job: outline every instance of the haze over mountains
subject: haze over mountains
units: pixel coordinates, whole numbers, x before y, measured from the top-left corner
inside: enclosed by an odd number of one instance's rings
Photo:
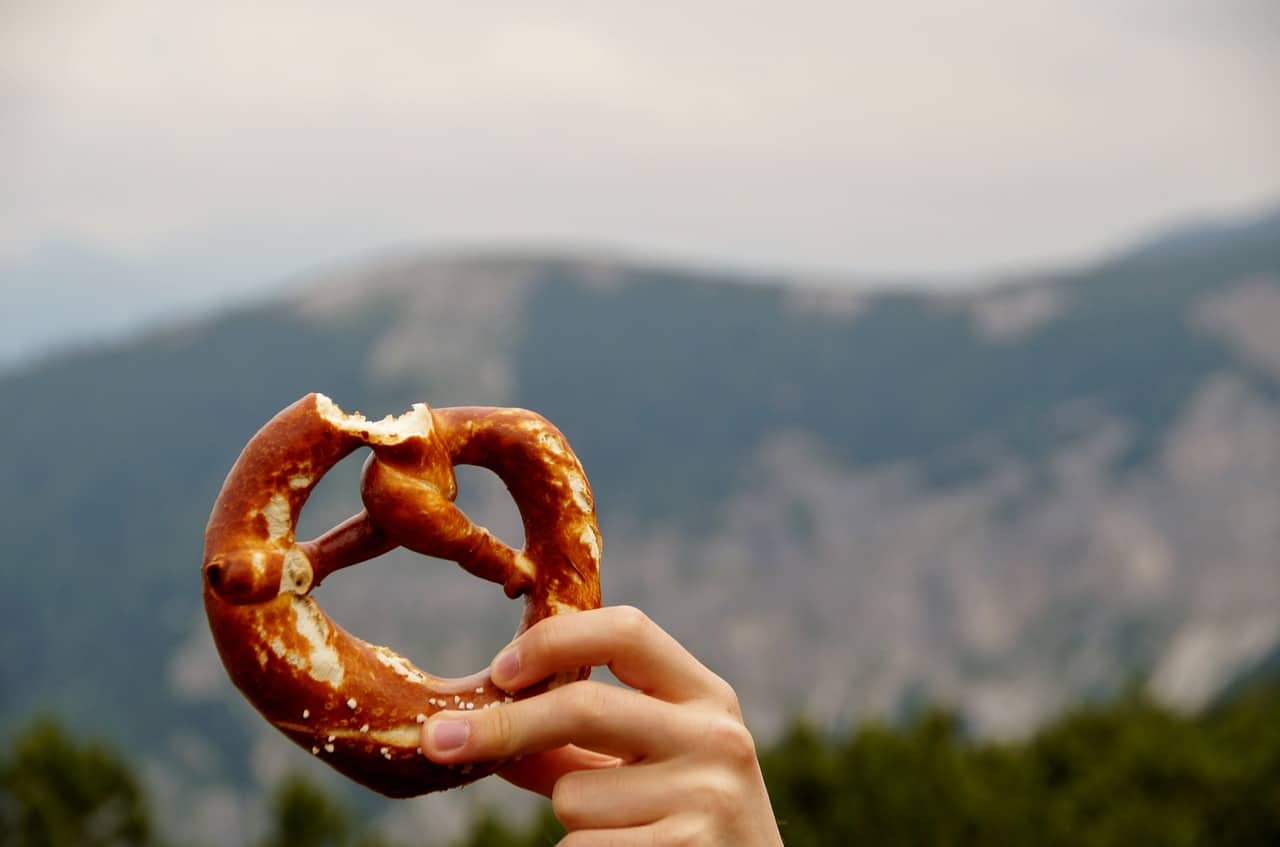
[[[134,747],[194,819],[248,809],[243,787],[310,763],[244,707],[217,664],[199,604],[198,571],[203,523],[223,476],[248,436],[275,411],[313,389],[371,415],[402,411],[410,403],[524,405],[544,413],[568,435],[594,484],[605,538],[605,600],[639,604],[738,687],[753,727],[767,735],[798,713],[831,725],[947,701],[981,734],[1022,733],[1066,704],[1141,682],[1165,699],[1194,709],[1277,652],[1280,629],[1280,210],[1241,225],[1180,231],[1094,265],[955,294],[849,292],[596,258],[505,254],[407,259],[320,279],[294,294],[99,349],[60,356],[0,375],[0,410],[9,437],[0,444],[0,626],[7,646],[0,659],[0,717],[6,726],[48,708]],[[515,627],[516,608],[451,565],[396,554],[334,577],[318,594],[336,619],[365,638],[395,646],[432,671],[453,674],[481,667]],[[462,506],[514,543],[519,541],[514,511],[492,476],[462,474]],[[345,463],[308,506],[301,535],[320,531],[356,509],[355,462]]]
[[[281,298],[310,284],[321,270],[332,273],[334,268],[362,268],[424,253],[420,250],[390,246],[363,253],[349,244],[316,243],[316,237],[279,243],[231,244],[213,238],[148,254],[135,255],[94,247],[73,238],[53,238],[26,252],[0,255],[0,286],[6,307],[0,311],[0,373],[69,348],[98,347],[143,333],[156,325],[195,319],[250,299]],[[908,260],[876,275],[833,273],[820,262],[787,269],[792,275],[788,282],[863,291],[906,288],[952,291],[970,290],[1011,274],[1008,260],[1001,264],[967,264],[948,274],[924,273]],[[1223,218],[1191,217],[1176,225],[1132,230],[1098,243],[1072,247],[1058,265],[1089,263],[1136,238],[1128,232],[1160,232],[1159,237],[1145,241],[1149,250],[1186,237],[1211,239],[1220,231],[1265,224],[1271,217],[1254,209]],[[721,267],[723,276],[745,277],[750,264],[724,264],[705,257],[695,263],[698,268]],[[542,247],[541,255],[582,256],[581,251]],[[626,263],[628,256],[648,256],[645,250],[612,251],[616,261]],[[664,263],[693,271],[688,261],[669,259]]]

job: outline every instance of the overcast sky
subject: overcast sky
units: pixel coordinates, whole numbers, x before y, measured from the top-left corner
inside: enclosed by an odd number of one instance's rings
[[[1164,222],[1204,213],[1244,211],[1280,197],[1280,3],[1270,0],[939,0],[935,2],[471,2],[225,2],[0,0],[0,268],[29,267],[41,250],[70,249],[130,268],[166,268],[167,294],[142,281],[133,288],[162,300],[183,290],[234,291],[385,246],[487,244],[602,246],[737,266],[957,275],[1093,255]],[[30,285],[11,269],[7,287]]]

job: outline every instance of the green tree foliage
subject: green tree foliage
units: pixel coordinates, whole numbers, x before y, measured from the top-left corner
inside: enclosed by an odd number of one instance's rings
[[[56,722],[43,718],[16,733],[9,749],[0,754],[0,845],[8,847],[140,847],[156,843],[143,790],[127,762],[98,742],[81,743],[68,735]]]
[[[979,743],[965,737],[955,721],[935,712],[897,730],[872,723],[844,736],[826,737],[800,723],[761,757],[773,802],[788,847],[853,843],[885,845],[1113,845],[1280,845],[1280,684],[1271,684],[1197,718],[1179,716],[1139,696],[1071,712],[1023,743],[1008,744]]]
[[[845,733],[827,734],[799,722],[762,754],[762,766],[788,847],[841,844],[969,846],[1031,844],[1061,847],[1224,845],[1235,847],[1280,843],[1280,680],[1253,686],[1196,718],[1176,714],[1138,695],[1072,711],[1027,740],[1013,743],[981,742],[968,737],[955,717],[934,710],[899,728],[872,722]],[[61,847],[65,845],[154,845],[145,797],[126,763],[98,744],[77,742],[50,721],[40,721],[19,732],[0,756],[0,847]],[[363,819],[319,786],[296,774],[283,780],[273,792],[268,832],[258,847],[390,847]],[[563,830],[547,808],[528,826],[514,826],[492,813],[481,814],[469,834],[450,847],[550,847],[562,837]]]
[[[293,847],[297,845],[309,845],[313,847],[347,847],[351,842],[353,823],[347,809],[339,802],[306,778],[294,774],[285,777],[275,789],[272,800],[271,828],[260,847]]]
[[[354,815],[343,802],[306,777],[300,774],[289,774],[284,777],[273,791],[268,835],[259,843],[259,847],[374,847],[391,847],[390,843]]]

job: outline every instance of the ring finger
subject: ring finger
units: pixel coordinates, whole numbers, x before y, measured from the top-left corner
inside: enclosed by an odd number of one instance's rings
[[[682,778],[682,768],[669,761],[598,770],[572,772],[558,780],[552,794],[552,806],[557,818],[568,830],[634,827],[654,823],[671,814],[673,810],[700,802],[699,791]]]

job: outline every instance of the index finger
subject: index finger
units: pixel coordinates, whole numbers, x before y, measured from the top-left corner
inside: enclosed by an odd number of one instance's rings
[[[586,665],[607,666],[622,683],[661,700],[677,703],[703,699],[721,701],[736,708],[736,699],[727,683],[704,666],[678,642],[639,610],[629,606],[616,606],[554,616],[541,621],[519,637],[493,660],[489,669],[494,683],[509,691],[516,691],[554,675]]]

